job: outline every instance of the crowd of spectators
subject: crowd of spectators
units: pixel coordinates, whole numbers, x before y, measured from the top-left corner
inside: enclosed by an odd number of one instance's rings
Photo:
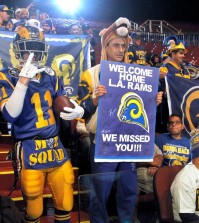
[[[1,5],[0,12],[0,30],[5,30],[16,31],[16,27],[22,25],[24,25],[27,20],[30,19],[36,19],[41,22],[41,27],[44,31],[45,33],[62,34],[71,34],[75,35],[88,34],[92,37],[93,33],[92,29],[89,24],[85,23],[84,17],[80,17],[79,20],[67,19],[58,19],[52,18],[45,12],[37,13],[34,7],[34,3],[29,4],[26,8],[16,8],[15,11],[11,10],[5,5]]]

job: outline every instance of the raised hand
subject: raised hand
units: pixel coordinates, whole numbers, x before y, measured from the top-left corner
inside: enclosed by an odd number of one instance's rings
[[[38,67],[36,67],[33,63],[32,65],[32,60],[34,56],[34,53],[31,53],[28,58],[27,61],[23,67],[19,75],[19,77],[25,77],[31,79],[35,76],[36,76],[36,74],[44,71],[46,69],[44,68],[38,69]]]

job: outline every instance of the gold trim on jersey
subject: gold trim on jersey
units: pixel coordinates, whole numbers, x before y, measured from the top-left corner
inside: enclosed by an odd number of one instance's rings
[[[10,85],[14,90],[14,86],[6,76],[3,72],[0,72],[0,79],[2,80],[6,80]]]

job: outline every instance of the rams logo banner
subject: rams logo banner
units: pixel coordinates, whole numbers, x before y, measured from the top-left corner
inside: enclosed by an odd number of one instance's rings
[[[89,37],[84,35],[45,35],[45,39],[48,44],[49,52],[47,57],[43,64],[50,67],[55,71],[57,75],[63,79],[65,91],[68,96],[77,96],[77,90],[79,82],[80,74],[84,71],[90,67]],[[15,57],[13,50],[12,40],[15,33],[11,32],[1,31],[0,34],[0,71],[4,67],[17,67],[19,62]]]
[[[168,98],[169,112],[170,114],[174,113],[178,114],[182,116],[182,120],[185,127],[184,135],[190,138],[191,136],[199,126],[199,79],[187,79],[168,74],[166,78],[167,92]]]
[[[107,61],[102,61],[101,63],[100,84],[104,85],[107,90],[107,94],[99,98],[96,140],[95,161],[98,162],[122,162],[120,161],[128,162],[153,161],[155,129],[156,105],[156,98],[158,87],[159,72],[157,68]]]

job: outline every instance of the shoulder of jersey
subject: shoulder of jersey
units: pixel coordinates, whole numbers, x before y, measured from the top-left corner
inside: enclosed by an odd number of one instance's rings
[[[46,66],[45,68],[44,66],[45,70],[44,72],[49,75],[51,76],[55,75],[55,71],[51,68]]]
[[[8,74],[13,77],[18,78],[20,71],[18,68],[8,68]]]

